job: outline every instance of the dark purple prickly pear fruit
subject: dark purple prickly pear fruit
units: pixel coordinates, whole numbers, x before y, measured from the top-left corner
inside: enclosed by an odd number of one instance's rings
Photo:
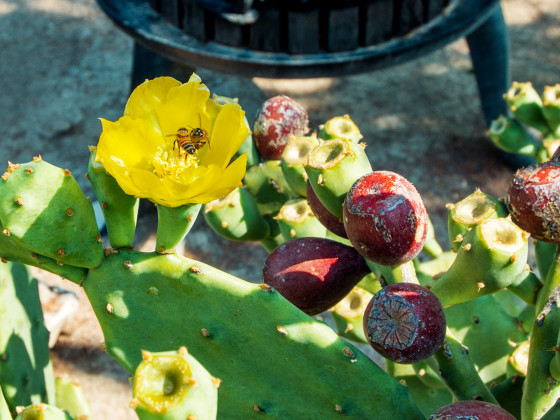
[[[365,257],[374,262],[383,265],[399,265],[412,259],[421,251],[427,234],[427,213],[420,195],[411,183],[399,174],[387,171],[376,171],[362,177],[355,182],[347,194],[343,208],[343,221],[348,238],[356,249]]]
[[[311,316],[323,312],[336,304],[345,297],[362,278],[370,272],[362,256],[352,247],[324,238],[305,237],[291,240],[279,246],[270,254],[265,262],[263,270],[263,282],[275,289],[298,308]]]
[[[311,209],[318,221],[330,231],[335,234],[344,238],[348,238],[344,227],[343,221],[330,212],[322,203],[315,193],[309,182],[307,182],[307,200]]]
[[[452,403],[440,408],[431,415],[428,420],[462,420],[466,419],[489,420],[515,420],[514,416],[504,409],[494,404],[484,401],[469,400],[465,401],[460,401]]]
[[[371,347],[384,357],[398,363],[414,363],[424,360],[434,354],[441,346],[445,337],[446,327],[446,320],[443,308],[437,297],[428,289],[418,284],[412,283],[394,283],[385,287],[375,294],[366,308],[364,316],[364,332]]]
[[[546,242],[560,244],[560,163],[552,161],[532,165],[518,170],[515,174],[510,184],[507,195],[507,203],[513,222],[526,231],[535,239]]]
[[[299,104],[292,99],[286,96],[280,95],[271,98],[265,101],[258,112],[253,125],[253,136],[257,150],[264,160],[279,160],[286,145],[291,135],[296,136],[304,136],[309,130],[308,124],[309,124],[307,111]]]

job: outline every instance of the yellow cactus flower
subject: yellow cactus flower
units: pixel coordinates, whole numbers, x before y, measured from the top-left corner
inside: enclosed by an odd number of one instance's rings
[[[194,73],[185,85],[168,76],[146,81],[133,91],[125,107],[124,115],[115,122],[102,119],[102,131],[97,148],[96,161],[101,162],[108,173],[113,176],[125,193],[140,198],[147,198],[158,204],[169,207],[177,207],[182,205],[206,203],[224,196],[240,185],[246,169],[246,154],[230,162],[248,134],[248,129],[244,121],[244,112],[236,102],[220,105],[210,97],[210,91]]]

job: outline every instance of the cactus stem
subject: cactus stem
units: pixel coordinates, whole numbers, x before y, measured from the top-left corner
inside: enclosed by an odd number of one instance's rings
[[[288,335],[288,332],[285,327],[279,325],[279,326],[276,327],[276,328],[279,333],[284,335]]]

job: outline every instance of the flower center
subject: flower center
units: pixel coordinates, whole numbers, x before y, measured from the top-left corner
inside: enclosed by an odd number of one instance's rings
[[[190,154],[184,149],[176,146],[174,151],[171,146],[161,145],[157,150],[153,157],[154,174],[161,178],[168,176],[175,177],[179,177],[185,169],[194,168],[198,166],[197,152]]]

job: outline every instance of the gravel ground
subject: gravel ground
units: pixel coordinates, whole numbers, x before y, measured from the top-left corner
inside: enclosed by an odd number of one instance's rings
[[[199,69],[198,73],[211,90],[223,95],[237,97],[251,119],[264,99],[279,94],[287,94],[307,108],[313,128],[335,115],[349,114],[362,130],[374,168],[399,172],[412,181],[422,195],[436,227],[436,232],[445,248],[446,203],[459,200],[477,187],[492,195],[503,196],[513,170],[487,140],[466,42],[460,40],[429,56],[385,70],[348,77],[299,80],[244,79]],[[87,146],[96,143],[100,132],[99,116],[114,121],[121,115],[128,95],[133,41],[115,27],[92,0],[0,0],[0,162],[26,162],[39,153],[50,163],[72,170],[87,196],[94,193],[81,174],[85,172],[89,154]],[[131,397],[128,375],[99,347],[103,337],[88,302],[79,288],[67,283],[60,283],[81,297],[81,310],[65,328],[52,354],[57,375],[68,375],[81,384],[90,399],[95,419],[134,419],[135,415],[127,406]],[[512,45],[511,68],[513,80],[533,82],[537,90],[559,82],[560,0],[503,0],[503,6]],[[232,249],[231,244],[215,235],[199,219],[185,244],[186,253],[248,280],[259,281],[261,265],[267,254],[258,245],[241,244]],[[150,248],[155,221],[148,214],[141,222],[138,246]],[[37,271],[37,276],[56,283],[60,281]]]

